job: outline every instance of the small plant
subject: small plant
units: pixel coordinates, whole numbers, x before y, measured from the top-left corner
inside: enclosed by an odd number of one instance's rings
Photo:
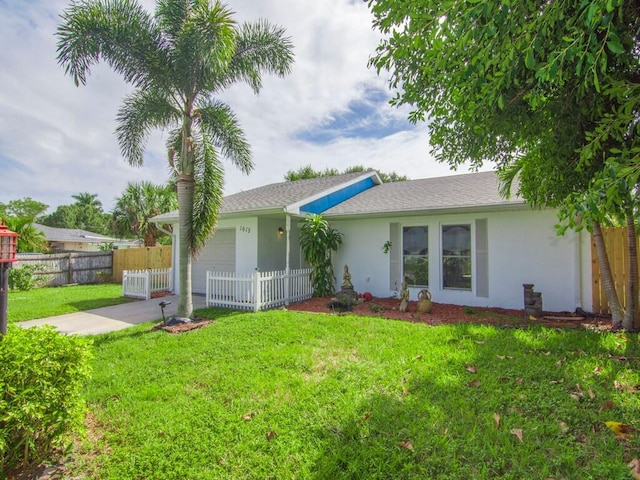
[[[96,283],[101,284],[110,283],[114,280],[109,272],[102,271],[98,271],[96,274]]]
[[[384,311],[385,309],[386,308],[382,305],[372,302],[369,306],[371,312],[376,313],[380,313]]]
[[[9,288],[16,290],[27,291],[32,289],[41,285],[42,280],[39,275],[45,271],[45,266],[42,264],[36,264],[34,265],[28,264],[17,268],[11,268],[9,271]]]
[[[389,240],[387,240],[383,245],[382,249],[383,253],[388,254],[390,251],[393,245],[391,241]]]
[[[463,312],[466,314],[472,315],[475,314],[475,311],[472,307],[468,306],[463,306]]]
[[[320,215],[313,215],[306,218],[302,225],[300,233],[300,243],[306,263],[313,268],[311,275],[311,279],[314,290],[314,296],[318,297],[322,297],[333,293],[335,280],[332,262],[332,252],[337,251],[342,243],[342,234],[334,228]]]

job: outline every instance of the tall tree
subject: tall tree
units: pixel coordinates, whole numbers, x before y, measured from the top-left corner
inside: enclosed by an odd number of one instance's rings
[[[0,203],[0,217],[8,216],[26,218],[34,220],[41,215],[47,210],[48,205],[38,201],[34,200],[30,197],[26,197],[10,201],[6,204]]]
[[[369,0],[376,26],[386,35],[371,62],[377,69],[391,71],[390,86],[398,91],[392,103],[413,105],[410,120],[419,121],[429,118],[430,139],[436,158],[455,166],[468,161],[476,167],[487,161],[496,162],[505,183],[518,178],[520,192],[532,205],[560,207],[565,227],[600,229],[600,224],[611,219],[628,226],[630,254],[627,312],[616,309],[616,292],[608,291],[615,326],[637,329],[637,259],[634,218],[637,207],[637,192],[640,152],[638,108],[640,104],[640,64],[638,60],[640,9],[636,3],[619,0],[586,0],[582,2],[540,2],[536,0],[509,1],[421,0],[409,3],[390,0]],[[606,264],[606,252],[599,246],[598,259]]]
[[[97,194],[93,194],[86,192],[81,192],[77,194],[71,196],[75,200],[75,204],[81,207],[88,207],[96,210],[102,213],[102,202],[97,198],[98,196]]]
[[[126,237],[135,237],[144,241],[145,246],[154,246],[159,238],[165,235],[155,223],[149,222],[149,218],[177,209],[178,205],[176,194],[173,185],[155,185],[150,182],[143,181],[138,183],[129,182],[124,191],[117,199],[112,213],[115,230],[117,234]]]
[[[206,0],[157,0],[155,14],[150,16],[135,0],[89,0],[73,4],[62,14],[62,23],[58,29],[58,60],[77,85],[85,83],[91,67],[102,59],[136,89],[126,97],[118,113],[116,133],[122,154],[131,165],[142,165],[145,142],[152,128],[168,129],[169,163],[176,177],[179,209],[179,273],[180,295],[177,316],[188,317],[192,314],[191,255],[200,248],[215,226],[222,197],[223,171],[220,156],[224,157],[247,174],[252,168],[250,147],[238,122],[230,108],[215,97],[233,83],[246,82],[257,94],[262,87],[262,72],[287,75],[293,61],[292,46],[283,29],[262,21],[239,25],[234,22],[232,12],[223,4]]]

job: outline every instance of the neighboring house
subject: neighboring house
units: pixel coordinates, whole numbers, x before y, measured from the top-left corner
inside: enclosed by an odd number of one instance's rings
[[[52,252],[75,252],[100,251],[100,244],[112,244],[117,248],[127,248],[140,245],[140,241],[132,241],[117,239],[81,229],[71,229],[52,227],[39,224],[32,224],[35,228],[43,233],[47,241]]]
[[[249,273],[257,269],[265,271],[299,268],[303,263],[299,245],[299,224],[308,213],[321,213],[344,236],[342,247],[333,257],[338,290],[344,266],[348,264],[353,284],[357,292],[369,292],[378,297],[396,296],[404,279],[410,284],[411,299],[415,300],[420,290],[428,287],[434,302],[523,309],[523,284],[531,283],[542,293],[544,310],[572,311],[577,307],[591,310],[591,270],[590,235],[571,231],[561,238],[555,233],[556,211],[548,209],[532,209],[519,198],[504,199],[499,194],[498,180],[494,171],[382,184],[376,172],[359,173],[269,185],[225,197],[216,232],[194,260],[192,274],[194,293],[205,293],[206,272],[210,270]],[[155,217],[154,222],[174,224],[174,236],[177,232],[177,211]]]

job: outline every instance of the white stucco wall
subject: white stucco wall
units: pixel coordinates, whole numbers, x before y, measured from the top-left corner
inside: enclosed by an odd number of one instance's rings
[[[558,237],[553,226],[556,222],[555,211],[522,210],[476,214],[462,214],[331,221],[333,225],[344,234],[343,246],[334,257],[334,265],[339,289],[344,264],[348,264],[354,286],[357,292],[369,291],[375,296],[388,296],[393,293],[390,289],[390,255],[383,253],[382,246],[389,238],[389,224],[397,221],[401,226],[424,225],[428,226],[429,258],[429,289],[435,302],[522,309],[523,305],[523,283],[533,283],[535,291],[542,292],[543,308],[550,311],[572,311],[578,306],[590,311],[592,305],[590,284],[591,270],[589,235],[570,232],[563,237]],[[448,224],[471,224],[474,277],[472,291],[443,289],[441,277],[441,227]],[[487,219],[488,235],[488,263],[489,297],[477,297],[475,290],[475,219]],[[416,299],[419,287],[411,290],[412,301]]]
[[[227,219],[219,221],[218,228],[235,228],[236,232],[236,273],[244,274],[253,272],[258,266],[258,220],[257,216],[238,219]]]

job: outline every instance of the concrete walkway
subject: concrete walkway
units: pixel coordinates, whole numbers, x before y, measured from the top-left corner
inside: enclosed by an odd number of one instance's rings
[[[120,330],[138,324],[163,318],[159,305],[160,301],[172,302],[165,309],[165,315],[167,319],[176,314],[178,300],[178,296],[167,296],[144,301],[136,301],[124,304],[68,314],[22,322],[15,324],[25,328],[44,325],[52,325],[62,333],[69,334],[90,335]],[[205,308],[205,298],[201,296],[193,296],[194,309]]]

